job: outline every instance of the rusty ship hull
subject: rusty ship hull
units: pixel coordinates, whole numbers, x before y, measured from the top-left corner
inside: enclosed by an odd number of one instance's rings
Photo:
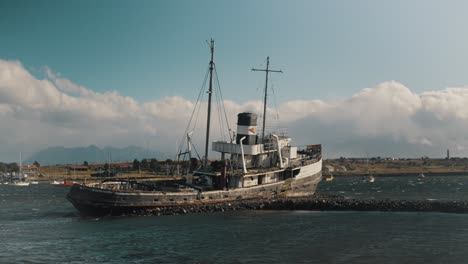
[[[287,197],[306,196],[314,194],[317,187],[322,177],[321,166],[322,161],[320,160],[302,167],[306,172],[303,173],[299,172],[295,176],[275,182],[247,187],[228,190],[221,190],[201,191],[196,189],[188,188],[178,191],[160,191],[128,190],[120,190],[121,188],[117,182],[112,183],[105,187],[101,185],[94,185],[74,184],[67,195],[67,198],[82,215],[91,216],[117,215],[140,214],[145,211],[163,207],[184,207],[192,205],[197,205],[221,203],[232,201],[259,199],[270,199],[282,197]],[[268,173],[275,173],[285,175],[294,175],[293,170],[286,169]],[[254,176],[245,175],[249,178],[256,177]]]

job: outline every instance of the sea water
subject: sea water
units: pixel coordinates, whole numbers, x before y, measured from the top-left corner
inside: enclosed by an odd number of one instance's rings
[[[0,263],[466,263],[468,259],[468,214],[375,212],[247,211],[169,216],[82,218],[65,198],[68,188],[40,184],[27,187],[0,185]],[[428,176],[419,180],[415,177],[377,177],[373,184],[360,177],[335,177],[334,181],[320,183],[319,191],[354,198],[399,199],[432,199],[459,200],[468,198],[468,176]]]

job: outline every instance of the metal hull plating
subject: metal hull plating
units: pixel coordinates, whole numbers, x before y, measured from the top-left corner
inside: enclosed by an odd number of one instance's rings
[[[130,213],[134,213],[142,209],[148,209],[160,207],[181,207],[191,205],[221,203],[235,200],[254,199],[264,199],[282,197],[301,196],[305,196],[314,194],[318,184],[322,178],[321,161],[302,167],[301,172],[296,177],[276,182],[229,190],[220,190],[199,192],[195,191],[164,192],[156,191],[118,191],[87,186],[78,184],[74,184],[66,198],[84,215],[118,215]]]

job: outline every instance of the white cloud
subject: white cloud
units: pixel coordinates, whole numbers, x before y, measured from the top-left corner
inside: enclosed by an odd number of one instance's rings
[[[46,68],[47,79],[39,79],[31,75],[20,62],[0,60],[0,122],[1,126],[0,143],[3,147],[0,153],[0,160],[15,157],[18,151],[32,152],[44,147],[57,145],[78,146],[93,144],[104,146],[146,145],[149,141],[159,151],[174,152],[176,141],[180,140],[195,103],[181,97],[167,97],[149,103],[140,103],[115,91],[98,93],[77,84]],[[417,94],[398,82],[391,81],[382,83],[372,88],[365,88],[351,97],[340,101],[327,102],[320,100],[296,100],[282,103],[277,109],[281,120],[268,123],[289,127],[289,132],[299,144],[323,142],[326,155],[335,156],[344,154],[358,156],[367,151],[371,155],[437,155],[442,156],[446,148],[453,148],[453,155],[468,155],[468,132],[468,88],[449,88]],[[261,113],[262,105],[260,101],[251,101],[241,104],[226,100],[225,105],[231,128],[235,130],[237,113],[244,111]],[[203,104],[201,109],[196,140],[203,142],[205,121]],[[273,121],[277,112],[269,109],[267,117]],[[212,129],[212,138],[216,139],[220,133],[217,129]],[[216,113],[212,123],[218,123]]]
[[[468,138],[463,131],[468,131],[468,88],[450,88],[417,94],[398,82],[393,81],[382,83],[373,88],[366,88],[349,98],[339,102],[325,103],[317,111],[317,101],[309,101],[310,109],[314,109],[306,118],[295,123],[301,130],[310,131],[329,144],[335,153],[328,153],[335,156],[341,151],[350,155],[359,155],[359,153],[370,152],[374,155],[409,155],[413,156],[432,155],[442,156],[446,148],[453,148],[459,150],[458,155],[467,155],[459,145],[466,146],[468,142]],[[307,102],[302,102],[301,108],[307,108]],[[395,146],[399,145],[400,149],[395,150]],[[356,142],[360,142],[361,146],[357,146]],[[372,145],[366,144],[371,141]]]
[[[426,92],[421,94],[421,98],[425,111],[434,113],[436,118],[440,120],[449,119],[453,119],[468,120],[468,88],[448,88],[443,90]]]
[[[60,78],[60,73],[54,73],[49,67],[45,67],[45,72],[48,78],[54,82],[59,89],[63,91],[68,93],[72,93],[84,96],[94,94],[92,91],[82,86],[74,84],[74,83],[67,79]]]

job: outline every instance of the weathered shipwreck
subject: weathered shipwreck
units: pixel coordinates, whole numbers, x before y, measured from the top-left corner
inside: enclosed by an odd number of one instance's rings
[[[99,183],[85,184],[74,184],[67,196],[68,200],[84,215],[112,215],[133,214],[154,208],[181,207],[189,205],[198,205],[257,199],[271,199],[281,197],[293,197],[313,195],[322,176],[322,166],[321,145],[309,145],[301,149],[290,144],[292,139],[284,135],[272,133],[265,134],[265,123],[268,81],[268,74],[276,71],[269,69],[268,58],[266,69],[262,69],[266,74],[262,134],[257,135],[257,115],[253,113],[239,113],[237,120],[237,130],[228,140],[212,142],[212,150],[221,154],[221,159],[209,163],[208,156],[208,151],[210,127],[211,97],[213,92],[214,42],[210,41],[211,57],[209,68],[208,110],[205,151],[205,156],[200,162],[192,156],[191,132],[186,134],[186,150],[179,153],[178,157],[188,157],[184,164],[187,164],[183,177],[178,180],[151,182],[141,182],[118,179],[108,179]]]

